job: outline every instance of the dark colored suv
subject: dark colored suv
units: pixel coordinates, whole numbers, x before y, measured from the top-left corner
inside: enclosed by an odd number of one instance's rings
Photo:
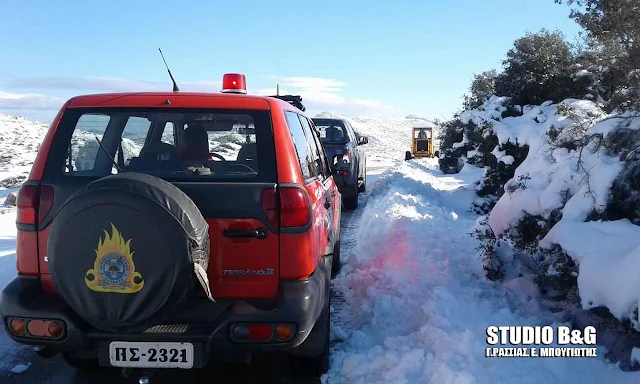
[[[316,375],[328,370],[330,319],[330,279],[339,269],[341,198],[322,145],[310,119],[292,105],[278,98],[245,95],[244,76],[224,76],[224,94],[170,92],[106,94],[74,97],[63,106],[44,139],[28,179],[17,196],[17,276],[2,292],[2,318],[10,336],[19,343],[38,345],[51,352],[62,352],[68,363],[78,368],[95,365],[137,368],[199,368],[211,360],[245,361],[255,354],[284,351]]]
[[[366,171],[366,152],[360,146],[368,143],[368,137],[357,134],[349,122],[343,119],[325,118],[314,118],[312,119],[319,134],[323,145],[328,156],[331,160],[332,169],[336,171],[335,179],[339,189],[343,196],[343,200],[345,208],[352,210],[357,209],[359,198],[359,194],[366,191],[367,174]]]

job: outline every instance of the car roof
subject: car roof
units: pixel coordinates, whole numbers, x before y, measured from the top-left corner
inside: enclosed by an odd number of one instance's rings
[[[272,109],[283,110],[293,110],[304,115],[304,112],[294,107],[287,102],[274,97],[253,95],[225,93],[183,92],[124,92],[122,93],[113,93],[91,94],[76,96],[70,99],[65,107],[70,108],[97,107],[160,107],[164,106],[177,107],[212,108],[247,109],[268,110]]]

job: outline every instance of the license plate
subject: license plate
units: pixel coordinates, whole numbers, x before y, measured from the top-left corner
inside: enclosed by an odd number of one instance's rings
[[[194,357],[194,351],[193,344],[189,343],[169,342],[111,342],[109,346],[109,356],[111,365],[118,367],[162,368],[178,368],[189,369],[193,367]]]

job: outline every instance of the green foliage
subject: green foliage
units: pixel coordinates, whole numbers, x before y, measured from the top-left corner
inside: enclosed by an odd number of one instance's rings
[[[534,279],[534,281],[539,287],[542,292],[549,294],[551,290],[556,292],[552,295],[558,298],[566,298],[570,292],[577,290],[577,285],[578,267],[571,257],[566,254],[557,244],[553,249],[538,253],[538,259],[539,267]]]
[[[493,281],[501,281],[505,278],[504,264],[498,255],[497,250],[499,242],[488,223],[488,217],[484,216],[478,223],[470,235],[480,241],[477,248],[486,278]]]
[[[484,147],[486,151],[490,149],[486,164],[487,168],[481,186],[478,190],[477,194],[482,197],[489,196],[496,201],[504,194],[505,185],[509,180],[513,178],[516,168],[525,160],[528,153],[529,147],[526,145],[521,146],[515,143],[508,142],[499,147],[499,150],[504,151],[506,155],[511,156],[515,159],[510,165],[500,161],[491,153],[497,144],[497,137],[495,143],[490,141]]]
[[[582,64],[591,74],[591,90],[603,99],[607,111],[622,110],[640,110],[640,0],[554,0],[557,4],[565,3],[572,7],[570,17],[578,23],[586,32],[586,44],[588,48],[582,58]]]
[[[507,58],[503,61],[504,71],[495,78],[495,90],[498,95],[511,97],[516,105],[538,105],[549,100],[556,102],[572,97],[582,97],[587,92],[583,84],[574,82],[572,75],[574,71],[574,57],[568,44],[560,31],[551,32],[544,29],[535,34],[529,33],[514,42],[514,47],[507,52]]]
[[[493,69],[492,70],[486,71],[479,74],[474,74],[470,89],[470,95],[464,95],[464,99],[463,106],[465,110],[476,108],[480,107],[490,96],[495,94],[495,81],[497,74],[497,70]]]

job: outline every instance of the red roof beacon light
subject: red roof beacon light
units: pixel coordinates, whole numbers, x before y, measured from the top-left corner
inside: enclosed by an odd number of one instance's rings
[[[221,93],[232,93],[247,94],[246,86],[246,82],[245,75],[239,74],[229,73],[231,74],[224,74],[223,79],[222,89]]]

